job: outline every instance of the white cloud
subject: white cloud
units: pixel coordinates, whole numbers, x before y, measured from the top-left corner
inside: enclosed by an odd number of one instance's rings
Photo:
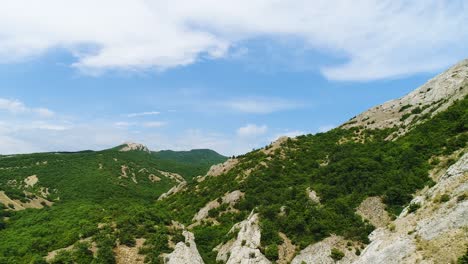
[[[149,111],[151,112],[147,112],[135,113],[127,114],[126,116],[130,118],[136,117],[149,116],[154,115],[158,115],[161,113],[157,111]]]
[[[265,114],[280,111],[295,109],[301,107],[302,105],[298,103],[274,98],[245,98],[239,99],[231,100],[221,103],[222,106],[227,107],[233,110],[246,113]]]
[[[52,111],[46,108],[39,108],[32,110],[37,113],[39,116],[44,117],[51,117],[55,115],[56,114]]]
[[[6,111],[12,113],[20,113],[25,112],[28,110],[25,105],[21,102],[17,100],[12,100],[8,99],[0,98],[0,110]]]
[[[143,126],[149,128],[157,128],[162,127],[166,125],[166,122],[158,121],[154,121],[150,122],[147,122],[143,123]]]
[[[392,0],[315,0],[280,0],[276,1],[254,0],[198,0],[175,0],[171,1],[155,0],[67,0],[46,0],[38,1],[17,0],[0,2],[0,62],[8,62],[40,55],[50,49],[58,47],[68,49],[76,58],[75,67],[91,73],[109,69],[137,70],[150,68],[163,69],[191,64],[203,58],[229,57],[230,46],[242,47],[244,41],[261,37],[282,41],[292,37],[301,41],[305,50],[310,49],[319,51],[341,59],[339,64],[321,65],[323,74],[329,79],[340,80],[367,80],[392,77],[416,73],[437,71],[467,56],[468,31],[466,25],[468,21],[468,6],[464,0],[438,0],[416,1]]]
[[[262,125],[260,126],[253,124],[248,124],[244,126],[239,128],[237,131],[238,136],[243,137],[253,137],[265,134],[266,133],[268,129],[266,125]]]
[[[46,108],[32,108],[28,107],[22,102],[16,99],[10,99],[0,98],[0,113],[2,110],[12,114],[28,114],[33,113],[43,118],[48,118],[54,116],[55,114],[54,112]]]

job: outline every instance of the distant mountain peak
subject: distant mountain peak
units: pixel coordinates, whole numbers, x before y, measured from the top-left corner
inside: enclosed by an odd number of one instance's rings
[[[118,150],[122,152],[135,151],[142,151],[147,152],[149,153],[150,151],[147,146],[144,145],[139,143],[129,142],[124,142],[126,143],[122,144],[120,149]]]

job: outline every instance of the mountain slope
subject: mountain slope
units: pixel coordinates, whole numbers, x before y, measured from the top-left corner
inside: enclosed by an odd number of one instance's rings
[[[377,259],[368,256],[380,255],[379,262],[390,263],[413,262],[402,258],[393,260],[389,257],[398,250],[383,253],[375,249],[375,242],[365,250],[362,258],[357,257],[369,242],[368,236],[374,228],[369,221],[363,221],[362,217],[370,219],[380,210],[370,207],[368,216],[357,212],[368,199],[375,197],[384,202],[383,207],[395,219],[417,191],[438,183],[440,179],[432,177],[431,171],[436,169],[443,172],[466,153],[468,115],[467,82],[468,68],[465,60],[402,99],[390,102],[366,112],[340,128],[322,134],[302,136],[280,142],[229,161],[223,166],[222,172],[200,178],[198,182],[188,186],[185,191],[174,196],[158,206],[172,213],[172,217],[188,226],[194,232],[198,248],[206,263],[214,263],[219,260],[235,263],[257,259],[255,263],[265,263],[258,259],[258,250],[271,261],[301,263],[332,263],[334,259],[342,259],[340,263],[373,263]],[[421,239],[417,244],[427,261],[452,261],[454,256],[461,256],[468,239],[464,235],[457,240],[447,240],[439,246],[454,245],[449,253],[444,254],[430,249],[431,244],[418,236],[416,231],[411,239]],[[257,220],[249,225],[261,228],[261,240],[254,242],[244,237],[231,227],[247,218],[251,211],[259,213]],[[456,218],[462,229],[466,227],[467,203],[463,200],[467,187],[463,180],[456,208],[461,208]],[[223,203],[221,198],[236,190],[243,194],[243,198],[234,205]],[[239,239],[246,242],[226,258],[225,247],[236,243]],[[289,243],[297,257],[293,259],[280,251]],[[440,225],[442,235],[460,232],[442,223]],[[193,217],[203,211],[208,211],[205,219],[194,222]],[[414,203],[403,214],[410,210],[413,215],[420,205],[426,210],[422,204]],[[406,102],[412,102],[412,106],[400,111]],[[466,165],[461,164],[462,171],[466,176]],[[391,230],[394,223],[383,223]],[[411,246],[407,242],[401,242],[402,247]],[[426,108],[420,111],[413,111],[415,107]],[[450,199],[453,203],[456,195],[452,194]],[[406,254],[413,257],[414,252],[410,251]],[[250,250],[251,254],[241,255]],[[367,118],[371,124],[363,122]],[[398,109],[389,112],[385,109]]]
[[[323,263],[450,263],[465,254],[468,241],[466,234],[468,207],[467,155],[468,129],[468,61],[465,60],[403,98],[371,109],[340,127],[329,132],[281,139],[266,147],[229,160],[208,170],[208,163],[220,158],[205,150],[199,157],[191,155],[199,152],[175,153],[168,151],[149,153],[139,145],[122,152],[122,147],[97,153],[88,152],[65,154],[75,158],[56,167],[60,170],[46,186],[41,173],[30,164],[46,165],[56,160],[27,156],[18,159],[28,161],[24,172],[16,175],[16,182],[38,195],[42,187],[48,187],[54,205],[40,210],[4,211],[9,218],[0,233],[0,263],[40,263],[46,260],[53,263],[142,263],[142,259],[150,263]],[[154,187],[158,182],[143,180],[147,175],[137,174],[143,168],[153,170],[144,173],[160,173],[156,177],[177,185],[176,191],[166,193],[163,199],[154,200],[164,189]],[[202,163],[207,174],[199,177],[187,167]],[[2,166],[22,170],[23,164],[8,163],[9,157],[1,157]],[[73,172],[74,184],[68,185],[61,175]],[[93,189],[92,184],[101,179],[112,179],[98,184],[109,189]],[[98,176],[100,167],[112,177]],[[0,179],[6,179],[15,174],[5,173]],[[182,165],[171,170],[172,161]],[[93,164],[85,170],[81,164]],[[8,187],[7,194],[12,195],[12,188]],[[86,191],[78,185],[89,187]]]
[[[40,153],[36,154],[0,156],[0,203],[3,207],[0,211],[0,263],[17,263],[28,262],[32,259],[42,259],[41,255],[53,250],[69,246],[81,239],[89,237],[98,232],[98,224],[111,220],[116,223],[133,214],[135,208],[146,208],[172,187],[191,179],[198,174],[206,173],[210,166],[225,158],[215,152],[209,151],[180,152],[179,155],[190,158],[186,163],[183,158],[174,158],[149,152],[146,147],[128,148],[137,144],[130,143],[111,149],[97,152],[89,151],[70,153]],[[125,232],[119,236],[124,241]],[[198,155],[201,162],[196,162]],[[2,216],[7,217],[5,222]]]

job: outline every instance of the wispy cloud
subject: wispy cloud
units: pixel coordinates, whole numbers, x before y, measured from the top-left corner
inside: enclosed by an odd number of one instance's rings
[[[336,80],[369,80],[439,70],[467,56],[468,32],[466,28],[468,17],[468,7],[465,0],[438,0],[416,1],[392,0],[320,0],[316,1],[302,0],[276,1],[251,0],[221,1],[212,0],[196,1],[181,0],[161,1],[126,0],[122,1],[102,0],[38,1],[16,0],[2,2],[0,10],[0,61],[5,62],[18,60],[42,54],[55,47],[67,48],[76,58],[74,66],[86,72],[92,73],[110,69],[138,70],[155,68],[161,70],[195,63],[201,58],[229,57],[230,48],[236,46],[242,48],[243,43],[261,36],[267,36],[277,42],[287,42],[288,37],[300,40],[304,50],[312,49],[341,60],[338,64],[321,65],[323,74],[328,78]],[[80,50],[83,43],[96,46],[92,51]]]
[[[125,115],[130,118],[136,117],[149,116],[158,115],[161,113],[158,111],[151,111],[147,112],[133,113],[132,113]]]
[[[38,107],[40,108],[34,108],[26,106],[24,103],[16,99],[10,99],[0,98],[0,112],[4,111],[11,114],[30,114],[32,113],[38,115],[39,117],[43,117],[46,118],[54,116],[55,114],[54,112],[46,108]]]
[[[265,134],[269,128],[265,125],[248,124],[244,126],[239,128],[237,131],[237,135],[241,137],[253,137]]]
[[[166,122],[158,121],[154,121],[150,122],[145,122],[142,124],[144,127],[151,128],[157,128],[165,126],[167,124]]]
[[[289,101],[281,99],[273,98],[264,98],[259,97],[255,98],[242,98],[230,100],[222,103],[221,105],[235,111],[247,113],[263,114],[267,114],[280,111],[290,110],[302,107],[303,105],[297,102]]]

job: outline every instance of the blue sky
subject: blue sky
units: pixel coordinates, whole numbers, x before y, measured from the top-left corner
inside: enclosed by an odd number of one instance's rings
[[[437,74],[468,55],[467,40],[468,7],[464,1],[428,1],[424,6],[403,1],[357,1],[351,7],[347,1],[318,1],[312,4],[308,1],[209,1],[145,1],[120,1],[95,4],[91,1],[69,1],[65,6],[59,1],[46,0],[18,15],[11,15],[17,8],[36,4],[21,0],[4,5],[0,12],[0,154],[63,150],[102,149],[128,141],[135,141],[148,145],[152,150],[210,148],[227,155],[238,154],[263,146],[281,135],[294,135],[324,131],[336,126],[372,106],[406,94]]]

